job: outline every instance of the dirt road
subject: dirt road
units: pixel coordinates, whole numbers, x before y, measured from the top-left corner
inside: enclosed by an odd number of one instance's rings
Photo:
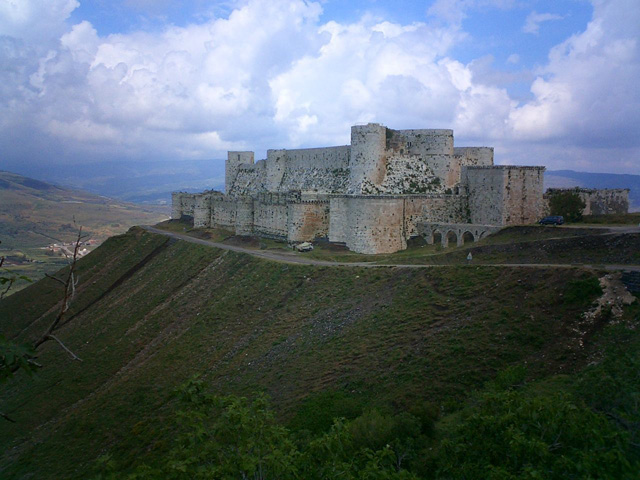
[[[312,259],[295,253],[277,252],[266,250],[258,250],[237,246],[196,238],[186,235],[159,229],[151,226],[141,226],[146,230],[150,232],[189,242],[247,254],[277,262],[295,264],[336,267],[395,268],[428,268],[451,267],[451,264],[432,265],[416,264],[379,264],[375,262],[340,262]],[[640,271],[640,265],[612,265],[596,266],[585,264],[553,264],[531,263],[529,264],[471,264],[470,267],[484,266],[507,267],[524,267],[535,268],[544,267],[567,268],[595,268],[616,271]],[[459,266],[467,266],[466,263]]]

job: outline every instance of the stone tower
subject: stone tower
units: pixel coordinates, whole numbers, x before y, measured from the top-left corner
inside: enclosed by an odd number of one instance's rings
[[[236,178],[239,169],[241,165],[246,164],[250,165],[254,163],[254,152],[250,151],[229,151],[225,167],[225,193],[229,195],[232,186]]]

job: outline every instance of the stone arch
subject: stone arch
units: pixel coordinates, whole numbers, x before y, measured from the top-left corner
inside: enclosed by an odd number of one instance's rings
[[[438,230],[433,230],[431,236],[432,234],[432,243],[434,244],[438,244],[438,243],[442,244],[443,242],[443,238],[442,233]]]
[[[458,236],[456,232],[453,230],[449,230],[446,235],[444,242],[444,246],[447,246],[452,243],[456,246],[458,241]]]
[[[474,242],[475,240],[475,238],[472,232],[468,231],[465,231],[462,235],[461,240],[463,245],[464,244],[470,242]]]

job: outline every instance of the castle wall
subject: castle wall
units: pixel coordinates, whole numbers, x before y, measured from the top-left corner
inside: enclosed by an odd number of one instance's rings
[[[353,194],[369,193],[370,186],[379,185],[382,181],[386,172],[385,156],[386,152],[386,138],[387,130],[384,126],[377,124],[369,124],[361,126],[352,126],[351,134],[350,178],[348,188],[346,193]]]
[[[338,196],[334,197],[331,197],[329,201],[329,242],[342,243],[346,244],[348,235],[347,232],[347,218],[349,205],[348,202],[348,197],[342,196]]]
[[[179,219],[183,216],[189,216],[193,217],[196,200],[196,194],[192,194],[184,192],[172,192],[172,219]]]
[[[254,165],[254,152],[248,151],[229,151],[225,165],[225,193],[229,194],[231,190],[232,186],[236,179],[238,172],[242,165]]]
[[[453,157],[450,163],[449,176],[448,182],[460,183],[462,168],[464,166],[492,166],[494,161],[494,149],[491,147],[455,147]]]
[[[502,225],[503,211],[503,205],[502,198],[504,190],[504,175],[502,169],[498,167],[494,168],[488,167],[484,168],[474,167],[462,167],[462,183],[465,184],[468,194],[468,200],[470,215],[470,221],[475,224],[498,225]]]
[[[254,200],[254,233],[269,238],[286,239],[288,232],[287,221],[288,223],[288,209],[286,201],[286,195],[278,193],[262,193]]]
[[[346,191],[349,178],[349,170],[350,146],[336,146],[338,147],[317,148],[286,150],[286,166],[278,188],[279,192],[287,192],[293,190],[322,193],[342,193]]]
[[[226,194],[233,197],[251,195],[255,195],[262,191],[266,191],[266,180],[267,176],[266,167],[266,163],[263,159],[252,165],[243,165],[239,167],[235,179]]]
[[[437,195],[421,196],[408,196],[404,198],[404,220],[405,224],[404,228],[406,238],[410,238],[419,234],[418,224],[425,222],[452,223],[466,223],[469,221],[468,216],[468,198],[464,195],[438,194]]]
[[[365,182],[360,193],[369,194],[419,194],[443,192],[459,182],[459,166],[452,169],[453,149],[453,130],[399,130],[385,129],[385,149],[382,161],[385,170],[383,178],[380,182]]]
[[[388,156],[386,160],[386,173],[381,185],[370,185],[364,193],[373,194],[390,194],[394,195],[407,194],[416,194],[439,193],[444,192],[446,186],[443,180],[441,169],[432,163],[430,164],[414,155],[410,156],[397,153],[393,153]]]
[[[454,156],[459,157],[461,166],[492,166],[494,162],[494,151],[493,147],[454,147],[453,152]]]
[[[347,188],[349,177],[349,170],[345,168],[341,168],[329,169],[313,167],[314,168],[287,168],[283,176],[279,191],[286,192],[293,190],[320,193],[343,193]]]
[[[576,192],[585,203],[585,207],[582,215],[623,214],[628,213],[629,205],[629,189],[589,189],[585,188],[557,189],[548,189],[544,196],[544,206],[546,214],[550,211],[549,204],[549,200],[554,194],[569,191]]]
[[[494,166],[490,167],[462,166],[462,180],[468,190],[471,223],[489,225],[515,225],[533,223],[539,219],[543,214],[542,192],[544,167]]]
[[[419,224],[426,222],[464,223],[467,218],[467,198],[463,195],[436,194],[420,196],[391,195],[377,196],[349,196],[331,197],[330,202],[329,229],[329,241],[345,243],[348,248],[359,253],[391,253],[406,248],[406,239],[419,235]]]
[[[322,200],[321,199],[301,201],[300,203],[292,203],[288,204],[288,214],[287,237],[289,241],[294,242],[312,241],[318,238],[327,238],[329,235],[329,218],[330,206],[328,199]]]
[[[194,228],[211,227],[211,195],[206,193],[202,194],[197,194],[195,197],[194,212],[193,216],[194,220]]]
[[[254,232],[254,200],[250,197],[244,197],[236,200],[235,235],[252,235]]]
[[[171,219],[179,219],[182,215],[182,209],[181,198],[182,192],[172,192],[171,196],[172,200],[172,204]]]
[[[225,196],[226,197],[212,198],[211,203],[211,213],[212,211],[211,226],[233,230],[236,228],[236,210],[237,199]]]
[[[345,198],[345,207],[343,211],[346,215],[343,224],[343,234],[344,242],[348,248],[356,252],[369,254],[382,253],[391,253],[406,248],[406,241],[403,230],[403,200],[397,197],[369,196],[351,196]],[[330,242],[336,237],[330,231]],[[330,217],[333,217],[333,210]]]
[[[544,214],[544,207],[542,199],[544,167],[524,167],[508,166],[503,168],[505,172],[505,188],[504,197],[503,220],[502,225],[520,225],[534,223],[538,221]]]
[[[348,168],[349,164],[351,147],[350,145],[319,148],[296,149],[286,150],[287,162],[287,168],[295,170],[298,169],[308,169],[317,168],[330,170],[342,168]]]

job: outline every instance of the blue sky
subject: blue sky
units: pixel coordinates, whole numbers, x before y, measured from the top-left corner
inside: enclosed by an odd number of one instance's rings
[[[348,144],[350,124],[374,121],[395,128],[453,128],[457,145],[495,145],[497,163],[528,164],[595,172],[640,173],[640,10],[636,0],[323,0],[190,0],[0,0],[0,151],[7,164],[46,164],[131,160],[224,158],[227,149],[252,149],[262,158],[266,149]]]

